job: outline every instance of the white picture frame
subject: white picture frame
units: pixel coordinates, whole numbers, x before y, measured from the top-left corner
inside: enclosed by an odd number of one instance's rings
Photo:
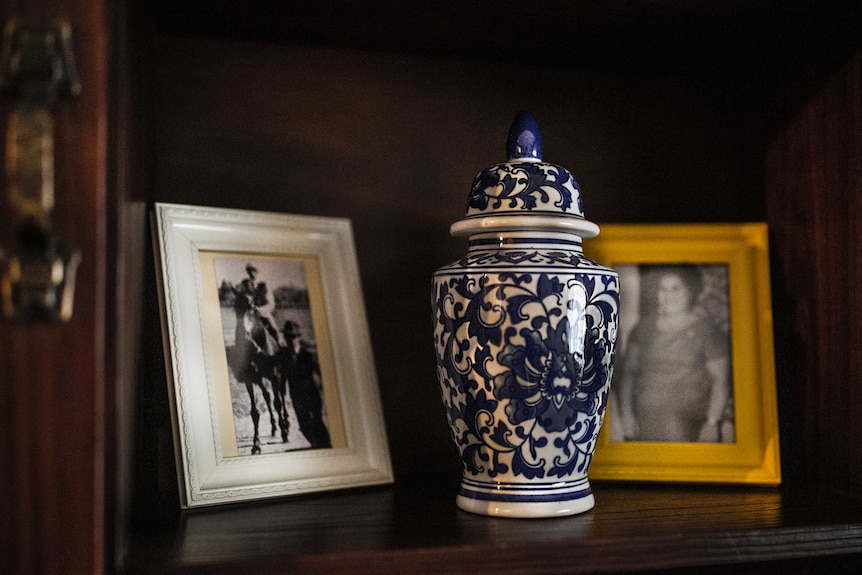
[[[393,478],[350,221],[345,219],[156,203],[153,222],[159,293],[181,506],[187,508],[389,483]],[[272,403],[265,402],[263,390],[268,390]],[[256,407],[259,421],[253,422]]]

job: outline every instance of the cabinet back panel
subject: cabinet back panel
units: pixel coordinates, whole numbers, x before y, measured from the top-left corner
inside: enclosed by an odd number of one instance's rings
[[[510,122],[519,109],[530,109],[543,131],[546,160],[569,168],[580,183],[588,217],[599,222],[700,221],[747,221],[763,219],[759,145],[761,138],[741,122],[735,123],[698,87],[673,78],[617,77],[453,60],[248,43],[161,38],[155,44],[154,122],[155,171],[150,200],[280,212],[348,217],[353,223],[375,358],[396,473],[419,471],[427,467],[458,470],[439,398],[431,340],[430,277],[434,269],[464,254],[466,242],[448,237],[448,226],[463,215],[472,178],[483,168],[504,160],[505,138]]]

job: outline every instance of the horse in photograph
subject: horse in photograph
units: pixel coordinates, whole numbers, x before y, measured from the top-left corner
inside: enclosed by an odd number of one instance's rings
[[[278,335],[268,318],[263,317],[256,306],[266,304],[266,285],[261,283],[255,286],[252,294],[237,291],[234,304],[236,319],[234,346],[227,348],[228,363],[237,380],[244,385],[249,395],[254,432],[252,450],[252,455],[261,453],[259,430],[260,413],[257,404],[255,388],[259,388],[269,411],[272,436],[276,435],[280,428],[282,441],[287,442],[289,426],[285,401],[286,386],[277,359]],[[265,380],[269,382],[272,395],[266,385]],[[276,413],[279,420],[276,424]]]

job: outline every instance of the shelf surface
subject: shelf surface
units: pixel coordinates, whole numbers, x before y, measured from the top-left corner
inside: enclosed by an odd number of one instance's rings
[[[862,554],[862,504],[856,500],[831,494],[768,488],[595,484],[596,509],[575,517],[535,520],[491,518],[466,513],[454,507],[454,485],[413,481],[382,488],[185,512],[171,529],[153,530],[135,535],[126,563],[127,573],[204,572],[236,572],[253,565],[256,573],[320,573],[324,572],[379,573],[445,573],[475,572],[479,561],[487,571],[544,573],[621,571],[751,563]]]

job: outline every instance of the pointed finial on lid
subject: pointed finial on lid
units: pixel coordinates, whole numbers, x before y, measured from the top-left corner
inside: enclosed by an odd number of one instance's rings
[[[506,152],[508,161],[530,159],[541,161],[543,157],[543,144],[541,134],[535,120],[529,112],[522,110],[517,115],[511,125],[507,139]]]

